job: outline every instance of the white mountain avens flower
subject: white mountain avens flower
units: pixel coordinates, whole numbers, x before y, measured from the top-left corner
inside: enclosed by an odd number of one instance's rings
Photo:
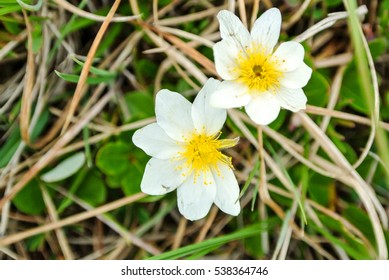
[[[271,8],[261,15],[256,21],[250,33],[233,13],[226,10],[220,11],[217,16],[220,24],[221,41],[215,44],[214,49],[215,65],[218,73],[224,81],[220,85],[210,99],[212,106],[223,108],[245,107],[246,112],[256,124],[267,125],[276,119],[281,107],[296,112],[305,108],[307,99],[302,89],[311,77],[312,71],[303,61],[304,55],[304,48],[300,43],[292,41],[282,43],[273,51],[279,38],[281,26],[281,14],[277,8]]]
[[[225,213],[236,216],[240,211],[238,183],[234,175],[231,158],[223,154],[222,150],[235,146],[239,139],[220,139],[222,127],[226,119],[226,110],[210,106],[209,97],[221,83],[214,79],[209,79],[200,91],[192,104],[180,94],[164,89],[158,92],[156,96],[156,122],[146,126],[136,131],[132,139],[134,144],[143,150],[152,157],[147,163],[141,184],[141,190],[145,193],[152,195],[162,195],[177,189],[178,209],[183,216],[190,220],[197,220],[205,217],[214,203]]]

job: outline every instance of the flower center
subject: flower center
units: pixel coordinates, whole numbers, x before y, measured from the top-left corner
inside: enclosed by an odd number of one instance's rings
[[[246,53],[241,52],[238,56],[237,61],[238,67],[234,70],[238,72],[239,76],[238,80],[242,83],[249,87],[249,89],[254,90],[275,92],[276,89],[279,88],[280,82],[279,82],[282,77],[282,73],[279,69],[279,61],[273,58],[271,58],[271,54],[266,54],[260,46],[255,46],[254,46],[246,50]]]
[[[218,163],[222,163],[226,164],[231,168],[233,168],[231,161],[231,157],[224,155],[220,150],[232,147],[236,145],[238,140],[236,139],[219,139],[221,132],[214,135],[209,136],[204,133],[201,134],[193,133],[190,138],[185,147],[185,151],[179,154],[181,159],[182,157],[185,161],[185,165],[190,172],[195,172],[194,176],[195,180],[201,173],[206,171],[210,168],[214,168],[219,174]],[[184,176],[189,174],[183,174]]]

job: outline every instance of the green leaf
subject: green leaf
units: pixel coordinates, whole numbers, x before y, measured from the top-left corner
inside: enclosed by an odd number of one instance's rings
[[[286,2],[289,6],[294,7],[295,7],[301,4],[301,0],[286,0]]]
[[[19,34],[21,31],[21,29],[18,21],[11,18],[0,16],[0,20],[3,24],[7,31],[12,34],[15,35]]]
[[[16,151],[21,142],[20,130],[18,126],[14,129],[13,129],[4,145],[0,149],[0,168],[5,167],[9,162]],[[39,135],[43,130],[49,119],[49,112],[46,108],[42,113],[37,122],[31,134],[31,139],[32,141],[36,140]]]
[[[38,119],[38,120],[31,133],[31,140],[34,141],[37,139],[44,130],[44,129],[50,118],[49,108],[45,108],[42,112]]]
[[[110,26],[105,35],[104,38],[100,44],[97,51],[95,57],[99,57],[105,54],[103,53],[109,52],[109,50],[110,46],[114,44],[115,41],[120,34],[122,34],[123,27],[127,27],[129,25],[119,24],[121,23],[117,23],[115,24]]]
[[[26,239],[25,245],[26,245],[28,251],[30,252],[34,252],[38,250],[43,246],[45,239],[45,234],[39,234],[30,237]]]
[[[256,259],[260,259],[264,257],[264,254],[262,246],[262,239],[260,234],[256,235],[246,239],[244,243],[245,251],[247,254],[255,258]]]
[[[49,183],[52,182],[60,181],[69,177],[74,174],[84,165],[85,161],[85,156],[83,152],[80,152],[73,155],[61,162],[55,167],[41,176],[42,180]]]
[[[331,178],[323,176],[315,172],[309,180],[309,186],[307,190],[311,199],[320,204],[326,207],[328,207],[330,204],[334,194],[334,180]]]
[[[133,164],[132,164],[128,166],[128,167],[122,178],[121,183],[123,192],[128,196],[138,193],[141,191],[140,186],[143,174],[143,170],[139,170],[139,168]]]
[[[7,6],[11,5],[13,6],[17,3],[16,0],[0,0],[0,6]]]
[[[329,7],[334,7],[340,5],[342,2],[342,0],[325,0],[325,2],[328,8]]]
[[[384,0],[381,5],[383,6],[381,7],[382,9],[387,11],[388,9],[389,11],[389,0]]]
[[[336,131],[331,124],[328,128],[328,134],[333,142],[342,153],[347,156],[348,161],[353,162],[357,161],[357,156],[355,151],[354,150],[348,142],[344,141],[343,136]]]
[[[173,1],[171,0],[159,0],[158,2],[158,6],[161,7],[165,6],[171,3]]]
[[[353,205],[349,204],[347,208],[343,211],[342,215],[361,231],[370,241],[375,240],[375,237],[371,222],[369,218],[365,212],[359,208]]]
[[[96,159],[96,165],[101,171],[107,175],[117,175],[121,173],[127,169],[129,165],[130,155],[129,157],[130,150],[130,146],[122,142],[112,142],[114,143],[109,143],[100,148],[97,154]]]
[[[187,91],[192,90],[192,86],[184,79],[180,79],[177,84],[175,90],[176,92],[183,93]]]
[[[323,107],[327,102],[328,98],[329,84],[326,79],[321,73],[317,71],[313,71],[311,78],[308,83],[303,89],[306,95],[308,100],[308,104]]]
[[[118,75],[114,72],[112,72],[102,69],[101,69],[91,66],[89,70],[92,73],[99,76],[104,77],[110,78],[114,78]],[[79,65],[83,67],[85,63],[79,60],[75,57],[71,57],[73,58],[71,59]]]
[[[118,175],[108,176],[107,175],[106,181],[109,187],[114,189],[116,188],[120,188],[121,186],[122,177],[120,176],[121,174]]]
[[[327,239],[332,243],[342,248],[348,254],[355,259],[364,260],[372,258],[370,257],[366,249],[361,242],[356,241],[357,239],[351,236],[343,227],[342,223],[330,217],[323,215],[319,215],[320,219],[325,226],[323,227],[319,227],[313,222],[309,224],[309,227],[313,228]],[[327,228],[328,228],[336,233],[332,234]],[[350,240],[354,240],[351,243]]]
[[[96,206],[104,202],[105,202],[107,196],[107,192],[101,173],[96,170],[90,170],[79,187],[76,193],[78,197],[92,205],[92,206]]]
[[[33,215],[38,215],[43,213],[46,207],[43,198],[38,181],[34,179],[27,184],[26,184],[24,188],[14,197],[12,201],[16,208],[20,211],[26,214]]]
[[[32,49],[34,53],[38,53],[41,47],[43,42],[42,33],[42,26],[40,22],[35,22],[33,27],[32,38]]]
[[[351,63],[349,67],[346,70],[343,78],[343,82],[340,90],[340,94],[342,103],[346,103],[355,110],[359,112],[364,114],[369,115],[368,107],[364,97],[359,79],[355,77],[359,76],[355,66],[355,63]]]
[[[290,184],[293,188],[293,192],[296,200],[297,200],[300,211],[301,212],[303,221],[306,223],[306,218],[305,209],[301,199],[301,195],[289,174],[289,172],[283,164],[281,159],[279,155],[276,152],[271,144],[271,143],[266,141],[266,147],[268,148],[276,162],[279,166],[281,170],[284,174],[285,176],[288,180]]]
[[[277,118],[270,124],[269,123],[269,127],[276,131],[280,129],[284,123],[287,115],[290,114],[287,110],[281,110]]]
[[[131,116],[131,119],[141,119],[150,117],[154,116],[154,103],[152,98],[151,95],[147,94],[147,92],[139,92],[135,91],[129,93],[125,95],[125,99],[129,112]]]
[[[82,168],[75,174],[74,179],[70,185],[69,194],[75,194],[82,183],[83,183],[84,179],[88,172],[88,168],[85,166]],[[69,197],[64,197],[61,202],[57,210],[58,214],[62,213],[67,207],[73,203],[73,200]]]
[[[100,76],[98,77],[88,77],[86,81],[88,85],[89,84],[92,85],[96,84],[105,83],[111,82],[114,78],[113,76]],[[78,83],[79,79],[80,76],[75,74],[70,74],[62,73],[56,70],[53,71],[59,76],[59,77],[68,82],[73,83]]]
[[[0,149],[0,168],[5,167],[9,162],[13,156],[21,142],[20,131],[18,127],[14,128],[16,129],[13,129],[10,135],[5,143]]]
[[[135,61],[134,62],[134,68],[137,79],[142,83],[146,83],[145,81],[146,79],[150,79],[154,80],[155,76],[157,72],[157,66],[152,60],[146,59],[140,59]]]
[[[22,8],[18,5],[13,5],[15,6],[9,6],[2,8],[0,8],[0,15],[4,15],[15,12],[21,11]]]
[[[62,38],[64,38],[71,33],[78,31],[84,28],[93,25],[95,22],[93,20],[85,18],[77,18],[77,16],[76,15],[77,20],[75,20],[66,25],[62,28],[61,27],[61,32]]]
[[[143,176],[144,171],[144,167],[140,169],[140,164],[134,163],[129,165],[125,172],[122,173],[120,178],[120,185],[125,195],[128,196],[141,192],[140,186]],[[159,200],[165,196],[166,195],[150,195],[146,197],[139,200],[139,202],[145,203],[158,201]]]
[[[372,55],[373,59],[377,59],[379,57],[384,54],[387,48],[387,42],[385,38],[381,37],[377,38],[375,38],[375,39],[369,42],[369,48]]]

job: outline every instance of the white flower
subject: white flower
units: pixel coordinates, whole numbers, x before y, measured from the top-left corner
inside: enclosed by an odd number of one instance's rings
[[[223,108],[231,108],[245,106],[245,110],[252,120],[258,124],[266,125],[275,120],[279,113],[281,107],[295,112],[301,109],[305,109],[307,99],[302,89],[307,83],[311,76],[312,70],[303,62],[304,54],[304,49],[301,44],[291,41],[280,44],[277,49],[273,52],[279,37],[281,26],[281,14],[277,8],[271,8],[264,13],[256,21],[250,33],[233,13],[225,10],[219,12],[218,16],[222,40],[214,45],[215,66],[218,73],[224,80],[210,99],[212,106]]]
[[[195,220],[203,218],[209,211],[214,202],[223,211],[231,215],[238,215],[240,211],[239,196],[239,187],[232,170],[231,158],[223,154],[220,150],[235,146],[238,140],[219,139],[221,129],[226,119],[226,110],[212,107],[209,102],[209,97],[221,83],[214,79],[209,79],[197,96],[192,104],[180,94],[166,90],[161,90],[156,97],[156,122],[136,131],[133,137],[133,143],[152,157],[147,164],[141,184],[141,190],[145,193],[152,195],[162,195],[177,189],[178,208],[182,215],[189,220]]]

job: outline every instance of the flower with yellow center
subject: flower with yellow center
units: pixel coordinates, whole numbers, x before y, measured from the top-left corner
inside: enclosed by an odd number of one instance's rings
[[[231,108],[245,106],[245,110],[252,120],[258,124],[266,125],[275,120],[279,113],[281,107],[295,112],[305,108],[307,99],[302,89],[307,83],[311,76],[312,70],[303,62],[304,54],[304,49],[301,44],[292,41],[281,43],[273,53],[273,50],[279,38],[281,26],[281,14],[277,8],[271,8],[257,19],[250,33],[233,13],[225,10],[219,12],[218,17],[220,24],[221,41],[215,44],[214,48],[215,64],[217,72],[224,80],[210,99],[211,106],[222,108]]]
[[[221,133],[220,131],[226,119],[226,109],[215,108],[210,106],[209,97],[221,83],[214,79],[209,79],[196,97],[192,104],[179,94],[168,90],[161,90],[156,96],[156,122],[136,131],[133,137],[133,143],[152,157],[147,164],[141,184],[141,190],[145,193],[152,195],[162,195],[177,189],[178,210],[189,220],[195,220],[203,218],[209,211],[214,202],[223,211],[231,215],[238,215],[240,211],[238,183],[233,173],[231,158],[223,154],[223,150],[237,145],[237,139],[220,139]]]

